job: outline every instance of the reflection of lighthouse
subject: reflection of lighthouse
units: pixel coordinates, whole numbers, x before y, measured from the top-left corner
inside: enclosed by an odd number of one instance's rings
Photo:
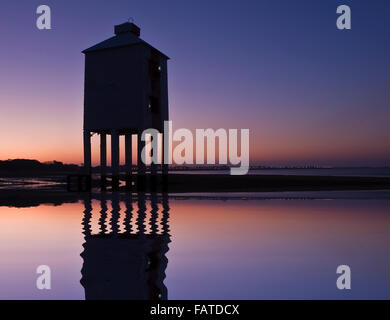
[[[160,222],[158,225],[159,212],[157,194],[151,194],[150,233],[145,232],[146,203],[145,194],[138,194],[138,218],[134,224],[131,223],[133,212],[131,195],[127,195],[124,223],[126,232],[119,233],[118,221],[120,215],[119,194],[112,194],[112,218],[110,222],[111,232],[107,233],[109,227],[105,223],[107,212],[106,199],[102,199],[99,223],[100,229],[99,233],[93,235],[90,224],[92,208],[90,200],[86,201],[83,222],[83,228],[85,236],[84,250],[81,255],[84,261],[81,272],[82,276],[81,283],[85,290],[86,299],[153,299],[167,299],[167,289],[163,282],[168,261],[165,255],[169,249],[168,244],[170,240],[168,221],[169,209],[167,196],[163,195],[161,202],[162,206]]]

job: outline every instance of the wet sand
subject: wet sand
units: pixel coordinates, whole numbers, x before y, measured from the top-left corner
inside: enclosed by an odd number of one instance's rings
[[[386,177],[350,177],[328,176],[320,176],[266,175],[253,175],[235,176],[214,174],[208,175],[194,175],[174,174],[169,176],[169,192],[173,192],[177,193],[182,192],[261,192],[284,191],[306,191],[329,190],[371,190],[390,189],[390,178]]]
[[[168,192],[172,194],[181,194],[184,196],[191,193],[197,193],[201,194],[212,193],[217,195],[224,193],[247,193],[266,192],[266,193],[310,191],[373,190],[390,190],[390,178],[362,177],[308,176],[282,176],[260,175],[232,176],[228,175],[212,174],[197,175],[189,174],[171,174],[168,178]],[[42,185],[37,184],[32,187],[29,185],[4,185],[0,190],[0,206],[18,206],[22,207],[31,206],[35,206],[44,203],[55,205],[59,205],[66,202],[73,202],[88,198],[98,198],[103,196],[98,187],[99,183],[98,179],[93,181],[94,189],[90,192],[66,192],[65,178],[59,178],[58,184]],[[150,184],[147,182],[145,191],[150,192]],[[128,192],[123,185],[120,189],[124,194]],[[156,192],[162,192],[161,188],[158,184]],[[132,192],[138,191],[134,186]],[[160,175],[157,180],[160,182]],[[107,192],[111,191],[108,187]]]

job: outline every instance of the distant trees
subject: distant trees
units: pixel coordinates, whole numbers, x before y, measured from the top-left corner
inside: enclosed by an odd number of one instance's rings
[[[12,159],[7,160],[0,160],[0,171],[4,173],[4,172],[9,173],[15,172],[20,173],[45,172],[73,172],[81,170],[78,165],[70,164],[64,164],[58,161],[54,161],[42,163],[37,160],[23,159]]]

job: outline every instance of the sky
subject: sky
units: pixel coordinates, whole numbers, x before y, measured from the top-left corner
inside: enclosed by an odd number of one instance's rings
[[[174,128],[203,128],[250,129],[251,164],[283,165],[390,166],[390,59],[390,22],[390,2],[386,0],[244,0],[240,1],[220,0],[166,0],[58,1],[8,0],[0,3],[0,11],[0,159],[26,158],[47,161],[55,160],[67,163],[83,163],[82,136],[84,56],[80,51],[112,36],[114,25],[125,22],[131,17],[141,29],[141,38],[169,56],[168,70],[170,118]],[[352,13],[352,29],[340,31],[336,28],[337,7],[343,4],[350,5]],[[38,30],[36,26],[36,8],[42,4],[50,5],[52,30]],[[94,136],[93,153],[94,164],[98,161],[98,147]]]

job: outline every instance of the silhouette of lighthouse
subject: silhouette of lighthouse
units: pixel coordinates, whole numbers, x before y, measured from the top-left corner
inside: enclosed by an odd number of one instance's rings
[[[96,134],[100,135],[100,160],[102,183],[107,175],[107,135],[111,135],[111,162],[112,182],[113,190],[119,187],[120,162],[119,157],[119,136],[125,135],[125,170],[127,183],[131,185],[132,163],[132,135],[137,135],[137,158],[138,178],[146,174],[146,167],[141,158],[141,152],[146,144],[141,139],[141,134],[145,129],[152,128],[162,133],[164,121],[168,120],[168,104],[167,63],[168,57],[140,38],[140,28],[133,23],[128,22],[114,26],[115,36],[99,43],[83,51],[85,55],[84,117],[84,166],[87,174],[91,176],[91,135]],[[152,163],[150,169],[152,174],[156,174],[158,169],[156,164]],[[161,171],[167,174],[167,165],[162,165]]]

